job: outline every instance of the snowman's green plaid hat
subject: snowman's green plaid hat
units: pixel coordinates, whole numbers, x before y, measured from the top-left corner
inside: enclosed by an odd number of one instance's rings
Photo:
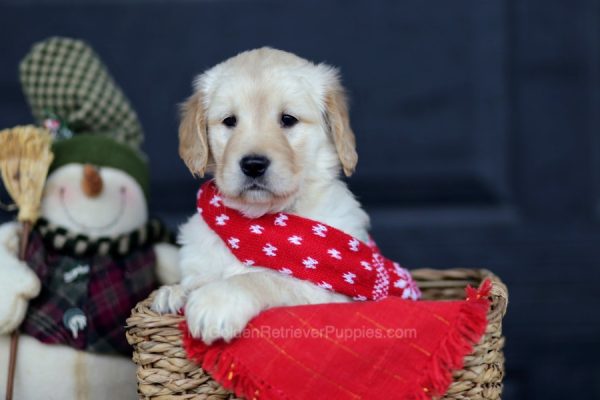
[[[55,156],[51,170],[69,163],[89,163],[123,170],[137,180],[146,194],[148,193],[149,175],[146,159],[139,149],[143,136],[141,125],[135,112],[126,98],[94,51],[82,41],[68,38],[54,37],[35,44],[20,64],[20,78],[23,90],[34,116],[40,124],[45,125],[57,135],[53,150]]]

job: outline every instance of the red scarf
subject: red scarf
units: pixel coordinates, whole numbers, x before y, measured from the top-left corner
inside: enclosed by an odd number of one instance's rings
[[[249,322],[242,334],[230,343],[220,341],[208,346],[190,336],[185,321],[180,327],[183,333],[183,346],[189,358],[196,362],[224,387],[247,399],[265,400],[342,399],[352,400],[388,398],[414,400],[426,400],[443,396],[452,379],[452,371],[462,367],[464,358],[485,331],[491,284],[487,280],[479,290],[468,288],[466,301],[405,301],[401,297],[414,299],[420,294],[409,274],[381,256],[375,247],[361,242],[327,225],[288,214],[268,215],[258,219],[246,219],[237,212],[224,207],[213,183],[206,183],[199,194],[198,207],[204,218],[238,258],[248,264],[271,268],[360,299],[382,299],[373,301],[272,308],[265,311]]]
[[[257,266],[269,268],[296,278],[309,281],[319,286],[351,297],[355,300],[380,300],[389,296],[397,296],[402,298],[415,300],[420,297],[420,292],[409,272],[398,264],[382,256],[377,247],[372,241],[365,243],[336,228],[314,220],[287,213],[267,214],[259,218],[252,219],[245,217],[237,211],[225,206],[213,181],[207,181],[198,192],[197,201],[198,211],[204,220],[223,241],[240,261],[249,266]]]

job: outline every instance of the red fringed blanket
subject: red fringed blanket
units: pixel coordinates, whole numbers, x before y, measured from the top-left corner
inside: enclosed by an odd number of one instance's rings
[[[414,298],[419,294],[409,274],[400,274],[397,266],[380,256],[376,248],[359,242],[365,252],[379,268],[373,268],[375,274],[357,273],[351,283],[343,277],[342,264],[333,264],[333,271],[324,269],[318,279],[327,276],[332,289],[349,295],[380,299],[376,301],[284,307],[267,310],[251,321],[241,335],[230,343],[219,342],[209,346],[191,337],[185,324],[181,326],[184,336],[183,344],[189,358],[195,361],[225,387],[248,399],[369,399],[373,398],[426,399],[443,395],[451,381],[451,372],[462,367],[463,357],[471,352],[473,344],[479,341],[485,329],[491,283],[487,280],[478,290],[468,287],[466,301],[409,301],[401,298]],[[263,220],[251,220],[236,227],[232,222],[242,217],[235,211],[224,207],[212,183],[203,185],[197,206],[208,224],[225,240],[235,238],[228,244],[238,258],[254,252],[256,258],[263,257],[276,258],[252,241],[243,242],[241,236],[253,230],[264,230],[268,224],[285,223],[281,228],[302,218],[286,214],[268,216]],[[310,250],[340,261],[327,252],[332,242],[318,242],[326,237],[315,234],[311,229],[297,235],[311,242]],[[351,247],[342,252],[341,246],[349,240],[345,237],[334,245],[340,256],[354,260]],[[304,271],[296,267],[291,269],[296,277],[313,281],[314,267],[303,276]],[[340,237],[334,228],[321,224],[316,231]],[[381,276],[388,276],[388,282],[384,282],[386,296],[381,294]],[[254,249],[244,249],[244,253],[239,252],[241,245],[253,243]],[[316,223],[307,219],[296,226]],[[342,280],[334,280],[341,272]],[[297,261],[297,254],[288,259]],[[263,229],[249,227],[259,224]],[[283,249],[285,243],[277,241]]]

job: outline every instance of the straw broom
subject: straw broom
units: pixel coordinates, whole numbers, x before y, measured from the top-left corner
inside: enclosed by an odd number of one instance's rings
[[[17,218],[21,223],[22,227],[19,249],[19,259],[24,261],[29,235],[33,226],[38,218],[42,194],[49,167],[53,159],[53,155],[50,149],[52,141],[52,135],[46,130],[31,126],[20,126],[0,131],[0,168],[2,179],[7,190],[19,210]],[[11,334],[11,351],[10,355],[6,399],[11,400],[12,397],[18,340],[18,330]]]

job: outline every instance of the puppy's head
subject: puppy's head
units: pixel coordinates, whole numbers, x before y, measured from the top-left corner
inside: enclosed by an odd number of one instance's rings
[[[302,186],[314,182],[324,183],[337,177],[340,165],[348,176],[352,173],[357,162],[354,135],[350,127],[345,96],[336,69],[322,64],[317,65],[289,53],[268,48],[263,48],[242,53],[214,67],[198,77],[195,82],[195,93],[183,104],[180,128],[180,155],[193,174],[203,176],[206,171],[212,173],[219,188],[229,205],[252,217],[283,210],[290,206],[301,192]]]

